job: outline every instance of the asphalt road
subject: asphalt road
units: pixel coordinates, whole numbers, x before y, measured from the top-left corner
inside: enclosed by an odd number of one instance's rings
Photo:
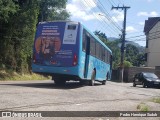
[[[150,111],[160,111],[160,104],[150,101],[154,98],[160,97],[160,89],[156,88],[143,88],[142,86],[132,87],[132,83],[118,83],[107,81],[107,85],[103,85],[97,82],[95,86],[81,85],[77,82],[68,82],[63,86],[56,86],[53,81],[49,80],[43,81],[28,81],[0,82],[0,111],[138,111],[137,106],[142,103],[148,106]],[[121,120],[135,120],[135,119],[139,120],[140,118],[126,118],[127,117],[121,118],[113,118],[99,117],[97,118],[93,117],[85,118],[85,119],[98,120],[110,120],[114,119]],[[45,119],[68,119],[66,120],[74,119],[72,120],[79,119],[84,119],[84,118],[42,118]],[[142,119],[156,120],[160,120],[160,118],[155,118],[149,117],[151,118],[141,118]]]

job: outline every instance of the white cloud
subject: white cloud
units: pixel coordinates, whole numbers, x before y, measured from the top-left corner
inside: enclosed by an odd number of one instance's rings
[[[126,29],[127,32],[136,32],[137,30],[132,26],[127,26]]]
[[[159,14],[155,11],[151,11],[153,12],[148,13],[150,12],[141,12],[137,13],[137,16],[142,16],[153,17],[157,17],[158,15]]]
[[[113,12],[114,14],[112,18],[115,22],[122,22],[124,20],[124,16],[123,12],[122,12],[115,10]]]
[[[152,2],[154,0],[147,0],[147,2]]]
[[[71,0],[73,1],[69,4],[67,4],[66,8],[69,13],[70,13],[72,17],[79,18],[85,21],[96,19],[97,18],[93,15],[95,14],[87,14],[87,12],[89,12],[92,8],[96,7],[96,3],[95,0],[87,0],[88,2],[86,3],[85,1],[79,0]],[[90,4],[86,4],[89,2]]]
[[[83,5],[85,5],[87,8],[87,10],[90,10],[98,5],[96,5],[96,0],[87,0],[87,2],[83,0],[72,0],[75,1],[81,1]]]
[[[145,23],[144,22],[140,22],[137,24],[144,26]]]

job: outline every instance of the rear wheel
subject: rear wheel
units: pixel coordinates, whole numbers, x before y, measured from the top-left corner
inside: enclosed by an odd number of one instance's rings
[[[106,82],[108,79],[109,74],[107,72],[106,80],[102,81],[102,85],[106,85]]]
[[[95,70],[93,70],[90,82],[90,84],[89,82],[90,86],[94,86],[95,82],[95,74],[96,76]]]
[[[133,83],[133,87],[136,87],[136,83],[134,81]]]
[[[64,80],[57,80],[55,79],[54,81],[56,85],[63,85],[67,82]]]
[[[102,80],[102,85],[106,85],[106,80],[104,80],[103,82]]]

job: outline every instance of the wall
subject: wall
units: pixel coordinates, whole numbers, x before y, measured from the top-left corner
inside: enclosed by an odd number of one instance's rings
[[[160,78],[160,66],[157,66],[156,69],[153,67],[134,67],[124,68],[124,76],[123,74],[124,77],[123,82],[132,82],[133,81],[133,77],[136,73],[143,72],[151,72],[156,73]],[[112,81],[118,82],[122,82],[120,74],[121,72],[120,73],[120,68],[116,70],[113,70],[112,75]]]
[[[160,43],[160,20],[149,32],[148,36],[147,34],[148,43],[148,47],[147,54],[148,54],[147,63],[146,65],[149,67],[151,67],[160,66],[160,59],[159,61],[160,57],[160,45],[159,47]]]

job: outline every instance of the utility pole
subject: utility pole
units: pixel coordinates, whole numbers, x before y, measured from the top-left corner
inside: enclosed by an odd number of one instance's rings
[[[112,9],[118,9],[116,10],[120,9],[124,10],[124,19],[123,26],[122,35],[122,39],[121,52],[121,79],[123,84],[123,80],[124,66],[124,56],[125,46],[125,42],[126,28],[126,19],[127,9],[131,8],[126,6],[120,7],[119,6],[117,7],[112,6]]]

